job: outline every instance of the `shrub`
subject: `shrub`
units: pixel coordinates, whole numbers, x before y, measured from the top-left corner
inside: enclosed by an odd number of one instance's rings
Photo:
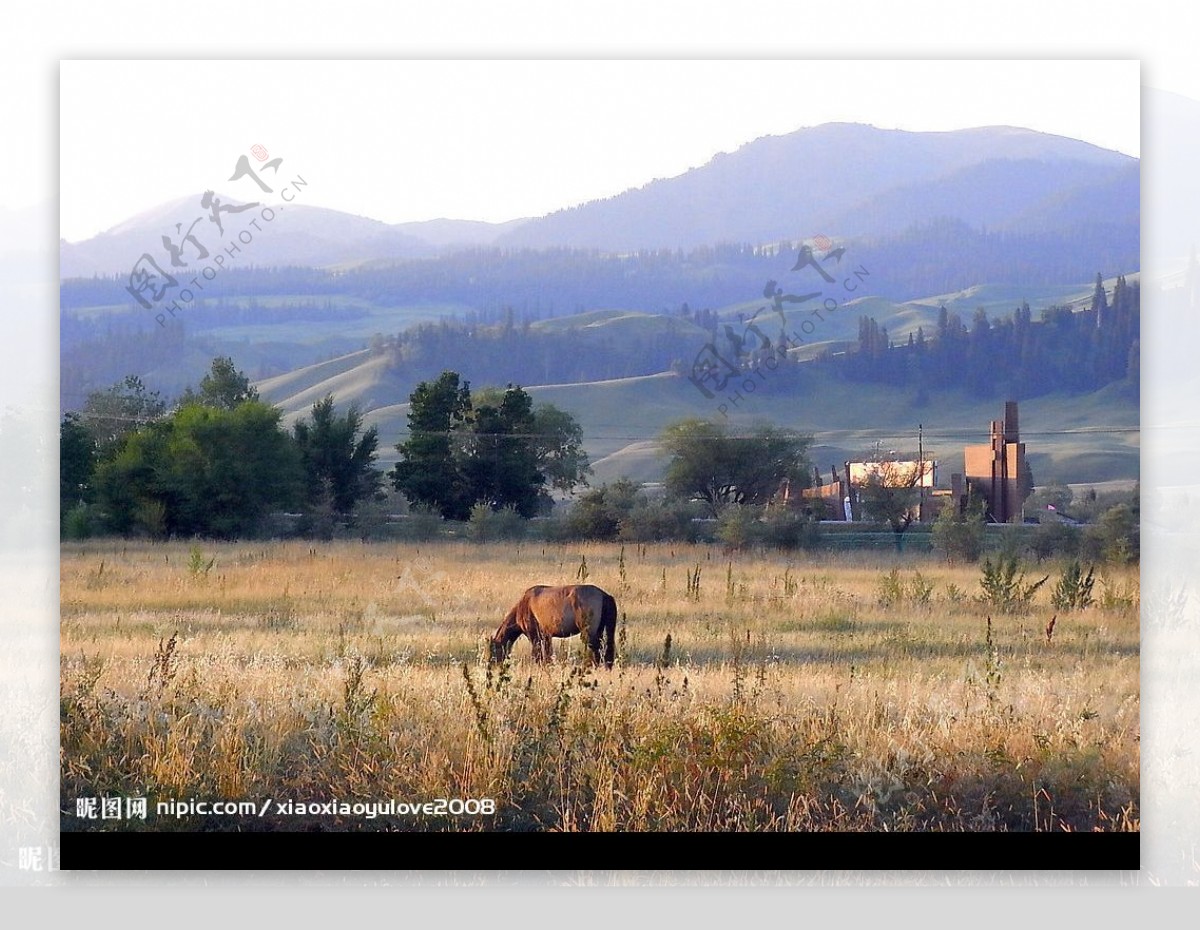
[[[1034,529],[1030,537],[1029,548],[1039,563],[1045,558],[1057,556],[1068,557],[1076,555],[1079,549],[1080,537],[1079,531],[1070,525],[1058,521],[1040,525]]]
[[[1049,579],[1048,575],[1036,582],[1025,583],[1025,572],[1018,573],[1018,560],[1014,557],[1006,557],[1002,555],[998,557],[994,565],[989,558],[984,562],[980,584],[983,591],[982,601],[997,610],[1009,612],[1021,609],[1028,606],[1037,590]]]
[[[717,540],[729,549],[742,549],[756,542],[755,512],[750,508],[738,505],[731,505],[722,512],[719,518],[716,533]]]
[[[85,503],[79,503],[70,509],[63,517],[62,537],[69,540],[80,540],[88,538],[100,531],[100,519],[93,506]]]
[[[765,545],[781,549],[814,548],[820,543],[820,524],[806,514],[792,511],[775,511],[768,514],[757,527],[757,535]]]
[[[1079,557],[1087,561],[1123,564],[1137,562],[1140,556],[1139,530],[1133,508],[1126,504],[1119,504],[1104,511],[1097,522],[1084,529],[1079,548]]]
[[[622,520],[643,500],[638,485],[628,479],[621,479],[611,484],[605,484],[582,494],[565,517],[565,529],[569,538],[612,541],[617,539]]]
[[[699,528],[693,521],[699,510],[694,504],[661,502],[656,504],[640,503],[620,519],[618,535],[619,539],[630,542],[679,541],[694,542],[699,536]]]
[[[739,549],[751,546],[764,546],[782,549],[815,548],[820,542],[820,525],[807,513],[792,511],[775,511],[764,514],[762,508],[736,505],[725,508],[717,522],[716,539],[730,549]]]
[[[467,530],[470,537],[478,541],[517,540],[525,537],[527,522],[511,505],[497,511],[485,504],[476,504],[471,510]]]
[[[411,508],[402,525],[403,529],[402,534],[403,538],[413,541],[428,541],[440,535],[445,521],[438,510],[425,505],[418,505]]]
[[[1105,512],[1100,519],[1099,530],[1103,546],[1103,556],[1110,561],[1120,563],[1137,562],[1140,556],[1140,543],[1138,523],[1132,507],[1127,504],[1119,504]]]
[[[139,502],[135,510],[135,519],[136,525],[153,539],[163,539],[167,536],[166,524],[167,510],[164,503],[156,499],[147,499]]]
[[[985,530],[983,516],[975,511],[960,515],[953,504],[948,504],[942,508],[933,526],[931,533],[933,547],[938,551],[952,564],[959,562],[976,562],[982,553]]]
[[[1138,602],[1138,595],[1136,586],[1132,583],[1124,584],[1104,578],[1101,582],[1102,588],[1100,600],[1100,607],[1109,610],[1118,610],[1134,608]]]
[[[401,511],[405,507],[400,496],[393,491],[383,491],[358,502],[354,508],[352,521],[357,537],[365,542],[385,540],[393,537],[397,531],[390,521],[392,513]]]
[[[569,537],[606,541],[615,540],[619,527],[619,519],[604,502],[605,491],[601,488],[587,492],[571,507],[564,520]]]
[[[1062,610],[1083,609],[1095,603],[1092,593],[1094,582],[1094,573],[1091,567],[1084,576],[1079,560],[1072,560],[1056,584],[1051,596],[1052,607]]]
[[[879,601],[882,606],[895,606],[903,602],[904,596],[904,583],[898,569],[894,569],[880,578],[879,589]]]
[[[910,577],[905,580],[898,569],[894,569],[880,578],[879,586],[880,592],[879,601],[882,606],[889,607],[906,603],[918,605],[926,605],[930,602],[934,588],[934,583],[927,579],[918,571],[914,571]]]

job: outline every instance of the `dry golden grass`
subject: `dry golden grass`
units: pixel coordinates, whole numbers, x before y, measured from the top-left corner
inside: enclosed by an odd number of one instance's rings
[[[1137,830],[1139,818],[1138,580],[1135,570],[1108,571],[1110,604],[1058,615],[1052,640],[1046,641],[1050,580],[1027,610],[1001,615],[978,603],[980,569],[913,557],[765,553],[725,555],[718,547],[440,543],[363,545],[355,543],[159,544],[106,541],[63,546],[61,756],[64,829],[211,829],[660,830]],[[556,641],[557,664],[537,667],[523,639],[506,666],[488,669],[483,643],[527,585],[576,581],[584,557],[589,580],[615,594],[620,614],[616,670],[588,667],[576,639]],[[442,798],[494,799],[495,814],[453,817],[446,814],[155,817],[154,802],[169,799],[418,802]],[[145,822],[75,819],[75,797],[147,796],[151,814]],[[907,594],[889,598],[885,578],[895,568]],[[687,584],[699,567],[699,595]]]

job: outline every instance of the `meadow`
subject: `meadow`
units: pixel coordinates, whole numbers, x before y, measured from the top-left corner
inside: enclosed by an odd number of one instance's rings
[[[1051,576],[1024,606],[985,603],[978,565],[949,565],[921,553],[724,552],[720,546],[435,542],[413,543],[235,543],[96,540],[63,544],[61,567],[61,797],[63,830],[802,831],[1127,831],[1139,829],[1139,600],[1137,568],[1098,568],[1094,605],[1067,611],[1050,606],[1061,565],[1027,566],[1028,580]],[[556,663],[538,667],[524,638],[504,665],[488,667],[486,640],[527,585],[575,582],[585,576],[617,597],[617,663],[612,671],[589,665],[577,639],[555,640]],[[478,813],[429,810],[375,816],[333,812],[156,816],[155,803],[172,799],[366,803],[488,799]],[[78,817],[77,798],[147,797],[148,817],[107,820]]]

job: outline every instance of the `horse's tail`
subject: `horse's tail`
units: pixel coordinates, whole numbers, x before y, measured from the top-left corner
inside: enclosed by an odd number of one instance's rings
[[[611,594],[604,592],[602,599],[599,633],[606,639],[605,656],[605,663],[608,668],[612,668],[615,658],[615,647],[617,616],[617,607],[615,599]]]

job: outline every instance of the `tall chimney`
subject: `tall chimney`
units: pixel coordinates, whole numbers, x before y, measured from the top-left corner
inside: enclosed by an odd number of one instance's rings
[[[1015,443],[1019,441],[1018,406],[1017,401],[1007,401],[1005,404],[1005,417],[1004,438],[1006,443]]]

